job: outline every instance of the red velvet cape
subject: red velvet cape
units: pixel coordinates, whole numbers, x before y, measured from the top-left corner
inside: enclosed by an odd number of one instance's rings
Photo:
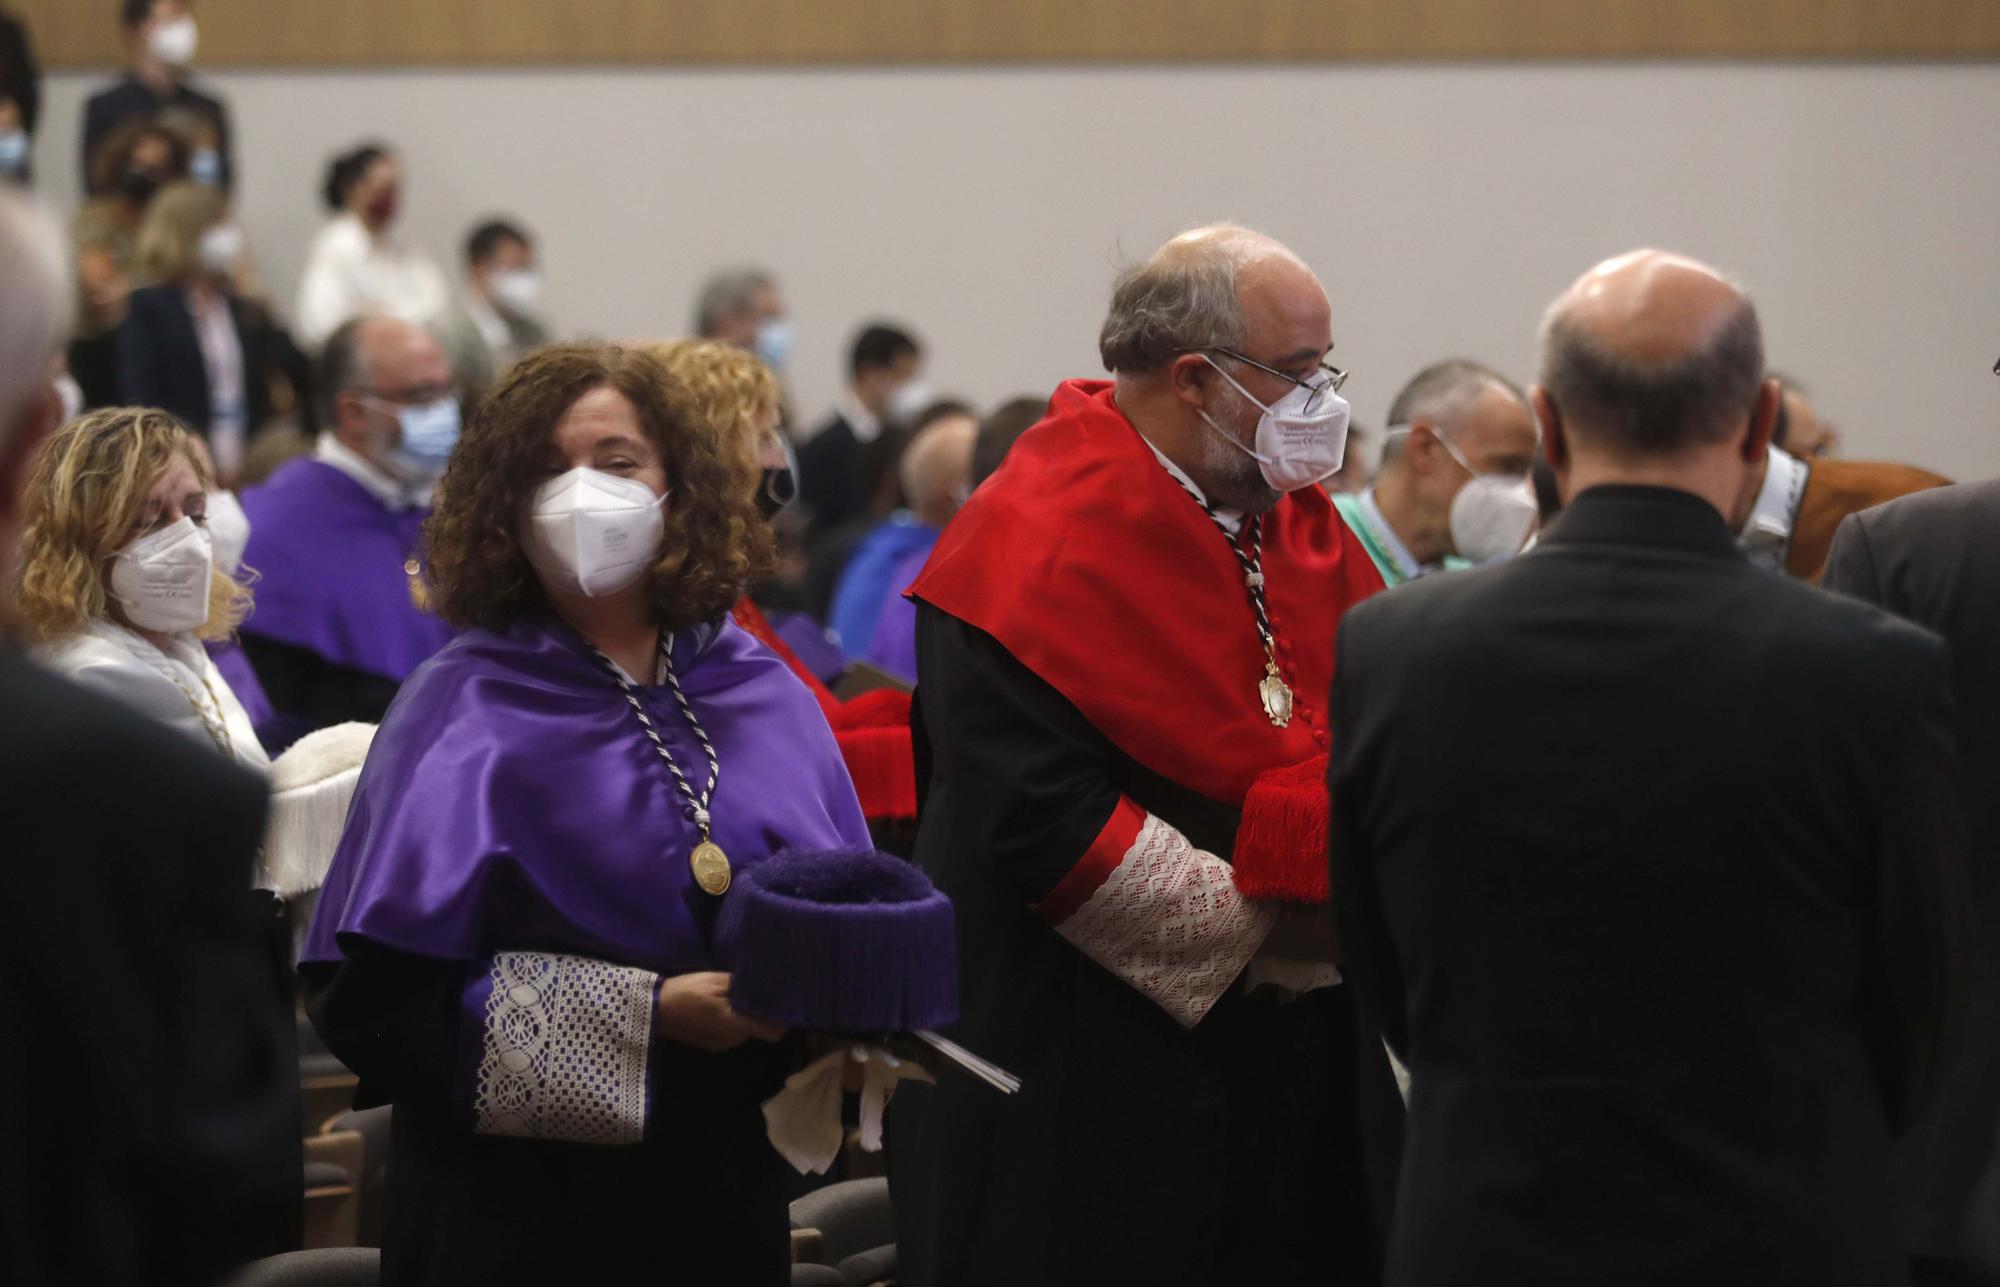
[[[909,595],[994,636],[1013,656],[1070,701],[1127,756],[1176,783],[1238,808],[1259,776],[1292,768],[1323,754],[1330,742],[1324,702],[1331,686],[1336,626],[1347,607],[1384,587],[1373,563],[1320,488],[1286,495],[1263,521],[1263,569],[1280,670],[1295,697],[1290,727],[1276,729],[1263,711],[1257,688],[1266,666],[1241,568],[1220,531],[1119,410],[1108,381],[1070,381],[1057,388],[1048,417],[1018,440],[1001,467],[948,526]],[[1324,850],[1312,862],[1324,898]],[[1244,851],[1238,839],[1238,884],[1245,884]]]

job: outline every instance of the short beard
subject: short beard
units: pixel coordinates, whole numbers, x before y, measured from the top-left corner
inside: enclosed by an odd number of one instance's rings
[[[1275,506],[1281,495],[1264,480],[1259,462],[1239,447],[1221,440],[1229,420],[1210,411],[1211,424],[1203,426],[1201,460],[1205,477],[1198,479],[1213,504],[1251,516],[1263,514]],[[1249,429],[1253,438],[1255,421]]]

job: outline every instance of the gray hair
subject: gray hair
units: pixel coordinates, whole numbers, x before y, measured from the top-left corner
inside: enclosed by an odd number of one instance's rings
[[[1728,439],[1749,413],[1763,378],[1764,360],[1760,323],[1747,294],[1729,319],[1705,345],[1669,363],[1640,365],[1612,352],[1570,322],[1558,302],[1544,318],[1540,335],[1541,367],[1539,383],[1562,414],[1566,428],[1579,439],[1601,443],[1623,453],[1646,456],[1671,455],[1691,447],[1716,444]]]
[[[0,189],[0,436],[8,435],[31,400],[49,388],[52,358],[70,327],[71,296],[64,239],[49,216],[22,196]]]
[[[1430,364],[1412,377],[1395,397],[1388,412],[1388,435],[1383,446],[1382,465],[1388,465],[1401,457],[1402,434],[1393,432],[1423,422],[1449,430],[1487,392],[1498,388],[1526,406],[1526,394],[1502,373],[1470,359],[1454,358]]]
[[[1122,272],[1114,285],[1109,310],[1100,333],[1099,352],[1106,369],[1118,375],[1146,374],[1159,370],[1185,349],[1241,348],[1246,330],[1238,292],[1238,275],[1247,258],[1238,245],[1223,239],[1195,253],[1157,257]]]
[[[716,326],[722,319],[738,314],[749,308],[758,292],[775,287],[775,280],[769,272],[753,266],[742,266],[722,271],[709,278],[702,286],[697,298],[695,330],[699,337],[712,337]]]
[[[344,322],[327,339],[321,353],[316,380],[322,429],[332,430],[338,422],[338,399],[342,393],[372,388],[373,375],[362,339],[365,328],[377,318],[362,315]]]

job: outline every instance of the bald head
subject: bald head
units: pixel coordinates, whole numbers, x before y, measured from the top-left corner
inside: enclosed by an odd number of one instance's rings
[[[978,423],[971,414],[954,412],[936,419],[913,438],[900,463],[900,479],[908,507],[930,526],[941,527],[954,515],[963,497],[969,492],[973,450],[978,433]]]
[[[1238,225],[1220,224],[1191,229],[1170,239],[1144,263],[1124,272],[1115,284],[1110,308],[1100,335],[1100,354],[1107,369],[1121,376],[1148,374],[1164,368],[1181,352],[1222,348],[1249,352],[1260,332],[1277,329],[1305,315],[1327,312],[1324,289],[1299,257],[1277,240]]]
[[[1542,327],[1541,386],[1561,416],[1570,438],[1614,453],[1642,456],[1668,455],[1728,439],[1743,428],[1751,416],[1764,372],[1761,336],[1755,309],[1742,290],[1710,266],[1665,251],[1641,250],[1609,259],[1588,271],[1550,306]]]

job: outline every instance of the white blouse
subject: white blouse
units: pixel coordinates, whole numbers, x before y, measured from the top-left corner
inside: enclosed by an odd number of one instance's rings
[[[269,771],[269,761],[241,704],[193,634],[174,635],[166,652],[134,632],[107,620],[98,620],[81,634],[42,650],[43,661],[80,684],[96,690],[167,725],[257,771]]]
[[[318,348],[343,323],[361,315],[378,314],[433,328],[441,323],[451,300],[449,282],[434,260],[420,252],[370,233],[357,215],[350,212],[332,218],[314,238],[300,282],[293,326],[298,337],[308,348]]]

